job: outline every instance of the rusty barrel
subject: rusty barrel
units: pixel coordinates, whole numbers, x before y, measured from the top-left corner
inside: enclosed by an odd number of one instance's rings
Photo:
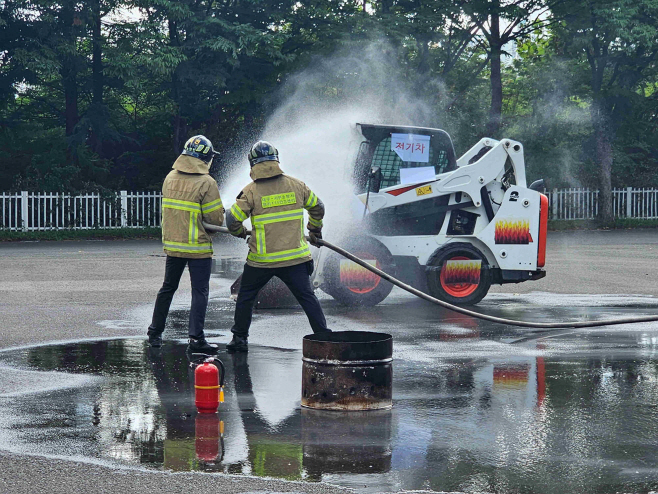
[[[319,333],[305,336],[303,340],[302,407],[329,410],[364,410],[387,409],[392,407],[392,336],[384,333],[357,331]]]

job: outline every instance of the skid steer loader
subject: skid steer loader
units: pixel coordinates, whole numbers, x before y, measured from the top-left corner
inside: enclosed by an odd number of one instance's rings
[[[544,187],[541,179],[527,187],[522,144],[508,139],[483,138],[460,158],[456,157],[451,138],[445,131],[422,127],[357,124],[358,138],[354,155],[353,180],[361,217],[356,230],[335,240],[342,247],[393,276],[435,297],[456,305],[472,305],[483,299],[492,284],[516,283],[543,278],[546,248],[548,198],[538,191]],[[313,286],[322,290],[343,304],[373,306],[385,299],[393,288],[391,284],[354,263],[327,249],[319,249],[312,278]],[[259,306],[264,307],[275,305],[281,291],[288,292],[280,281],[264,291]],[[239,279],[231,290],[237,291]]]
[[[544,188],[541,180],[527,186],[522,144],[509,139],[497,140],[484,138],[458,159],[450,136],[443,130],[418,127],[356,124],[361,137],[356,155],[353,176],[356,196],[363,205],[364,216],[357,235],[348,235],[341,245],[381,269],[431,295],[452,304],[467,305],[478,303],[487,293],[492,284],[516,283],[544,278],[548,208],[548,198],[537,190]],[[393,286],[359,266],[326,249],[320,249],[312,283],[346,305],[374,305],[386,299]]]

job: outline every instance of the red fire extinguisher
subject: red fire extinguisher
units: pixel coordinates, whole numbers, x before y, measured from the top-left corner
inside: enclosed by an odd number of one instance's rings
[[[219,360],[211,357],[205,360],[202,364],[197,366],[195,370],[195,404],[199,413],[209,414],[217,411],[220,402],[224,402],[223,384],[225,372],[223,363]],[[221,369],[221,380],[218,367],[218,365]]]

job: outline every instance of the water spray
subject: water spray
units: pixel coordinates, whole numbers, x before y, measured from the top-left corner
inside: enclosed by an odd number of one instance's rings
[[[630,317],[624,318],[593,321],[560,322],[548,323],[520,321],[493,316],[480,313],[454,305],[431,296],[397,279],[347,251],[323,239],[318,239],[316,244],[326,247],[404,290],[422,299],[443,307],[452,311],[476,318],[496,323],[528,328],[551,329],[585,328],[658,321],[658,315]],[[204,227],[208,232],[230,233],[227,227],[221,227],[203,222]],[[246,234],[251,236],[251,231],[247,230]]]

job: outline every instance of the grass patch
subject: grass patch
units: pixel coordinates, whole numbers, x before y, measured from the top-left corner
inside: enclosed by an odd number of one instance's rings
[[[161,228],[147,227],[145,228],[129,228],[77,230],[69,229],[43,231],[32,231],[26,232],[18,231],[0,230],[0,242],[17,241],[50,241],[73,240],[113,240],[136,239],[161,239]]]
[[[584,230],[600,230],[625,229],[658,228],[658,219],[653,219],[618,218],[611,223],[606,223],[599,220],[549,220],[548,225],[549,231]]]

